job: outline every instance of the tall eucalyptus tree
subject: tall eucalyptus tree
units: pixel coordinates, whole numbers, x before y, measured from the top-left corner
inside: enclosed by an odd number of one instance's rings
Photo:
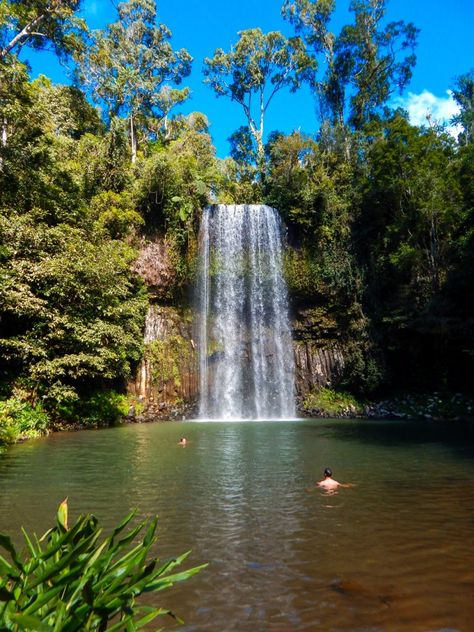
[[[343,27],[338,35],[330,31],[330,24],[336,5],[335,0],[285,0],[282,10],[283,15],[294,25],[295,31],[303,37],[308,47],[308,52],[317,58],[323,57],[324,75],[315,85],[320,105],[322,122],[343,130],[348,127],[357,131],[376,116],[387,102],[394,91],[402,92],[410,81],[413,67],[416,61],[415,51],[418,30],[413,24],[400,21],[385,23],[387,0],[351,0],[349,8],[354,15],[354,22]]]
[[[32,48],[41,49],[51,45],[59,55],[70,52],[78,44],[78,33],[86,28],[84,22],[77,17],[76,13],[80,6],[82,0],[1,0],[0,5],[0,60],[5,60],[8,55],[17,54],[25,44]]]
[[[459,107],[459,113],[453,118],[453,122],[461,126],[462,130],[458,138],[461,145],[468,145],[474,141],[474,70],[471,71],[456,78],[453,93],[453,97]]]
[[[35,49],[45,49],[52,48],[59,57],[66,57],[82,45],[83,36],[87,29],[84,21],[77,17],[76,12],[80,8],[81,0],[0,0],[0,152],[7,147],[13,124],[15,105],[21,92],[26,99],[24,79],[26,70],[25,66],[17,58],[24,46]],[[3,156],[0,155],[0,170],[3,165]]]
[[[147,128],[147,120],[156,118],[164,120],[172,108],[186,99],[189,94],[188,88],[170,90],[170,86],[179,84],[190,73],[192,58],[185,49],[174,51],[170,42],[171,32],[164,24],[157,24],[157,13],[155,0],[129,0],[118,5],[119,20],[106,28],[93,33],[90,44],[79,57],[81,80],[96,102],[105,103],[109,117],[124,115],[128,120],[132,164],[137,158],[137,131]]]
[[[316,62],[306,52],[302,40],[298,37],[287,39],[279,32],[264,33],[258,27],[239,32],[239,39],[227,54],[223,49],[217,49],[212,58],[206,58],[204,64],[205,83],[210,85],[218,97],[224,96],[241,105],[247,120],[247,126],[254,144],[254,153],[259,173],[263,175],[265,159],[264,144],[265,115],[276,93],[286,87],[294,93],[304,81],[313,81]]]

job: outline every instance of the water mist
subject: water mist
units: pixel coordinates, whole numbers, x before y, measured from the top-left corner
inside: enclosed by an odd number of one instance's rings
[[[294,359],[288,313],[287,290],[283,275],[282,225],[277,211],[265,205],[215,205],[205,209],[201,222],[198,284],[200,396],[199,416],[203,419],[286,419],[295,417],[294,384]]]

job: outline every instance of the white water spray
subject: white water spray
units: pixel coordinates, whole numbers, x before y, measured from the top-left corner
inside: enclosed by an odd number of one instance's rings
[[[272,208],[262,205],[216,205],[207,208],[203,214],[200,235],[199,304],[200,412],[201,419],[286,419],[295,417],[294,384],[294,360],[288,314],[287,290],[282,271],[282,228],[278,213]]]

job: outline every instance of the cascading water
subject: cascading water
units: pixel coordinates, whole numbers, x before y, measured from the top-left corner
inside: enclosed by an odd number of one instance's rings
[[[200,411],[200,419],[254,419],[293,418],[295,414],[294,387],[294,360],[288,314],[287,290],[282,271],[282,227],[277,211],[265,205],[214,205],[206,209],[203,214],[200,234],[199,305]]]

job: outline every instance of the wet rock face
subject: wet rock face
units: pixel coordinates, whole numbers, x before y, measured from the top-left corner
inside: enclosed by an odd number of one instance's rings
[[[198,400],[199,394],[199,375],[194,317],[194,310],[188,305],[178,305],[173,297],[177,277],[172,245],[159,237],[143,243],[135,268],[147,285],[152,298],[147,317],[144,335],[145,353],[134,381],[129,384],[129,392],[144,402],[147,410],[152,411],[157,416],[171,416],[171,412]],[[322,387],[336,387],[341,378],[345,365],[339,327],[324,306],[299,306],[291,322],[295,368],[295,388],[298,401],[302,401],[307,394]]]
[[[145,352],[134,382],[129,385],[129,391],[146,402],[147,408],[163,409],[172,406],[176,407],[186,402],[195,401],[198,389],[198,379],[196,346],[194,342],[192,313],[191,309],[151,304],[146,319],[144,339],[145,343]]]
[[[330,317],[325,309],[320,307],[305,307],[296,311],[293,321],[293,331],[295,362],[295,385],[298,398],[302,398],[311,391],[324,387],[335,387],[342,377],[345,365],[341,344],[338,338],[339,333],[336,321]]]
[[[134,271],[138,273],[143,279],[147,285],[151,293],[157,298],[168,298],[172,293],[176,280],[176,270],[173,261],[172,250],[169,244],[163,239],[158,238],[150,242],[144,242],[140,250],[139,255],[134,267]]]
[[[295,341],[294,345],[295,363],[295,384],[298,397],[303,397],[310,392],[321,387],[333,387],[340,381],[344,368],[344,358],[342,352],[337,346],[329,347],[320,347],[317,342],[305,341],[301,342]]]
[[[194,342],[193,313],[189,306],[178,304],[174,297],[177,281],[176,253],[172,243],[161,237],[156,237],[151,241],[143,241],[134,269],[143,279],[148,288],[151,300],[146,319],[144,335],[145,352],[134,380],[128,385],[128,391],[144,404],[147,411],[157,417],[181,417],[181,408],[197,398],[198,383],[196,346]]]
[[[199,376],[197,350],[194,335],[193,309],[185,307],[156,304],[151,304],[147,315],[144,338],[145,344],[145,353],[135,379],[129,386],[129,392],[146,402],[146,407],[161,416],[169,414],[169,408],[196,401],[199,394]],[[344,369],[344,357],[338,342],[319,337],[315,340],[307,331],[303,336],[301,321],[293,322],[293,348],[295,364],[295,388],[298,400],[302,401],[307,394],[322,387],[335,387],[340,380]]]

